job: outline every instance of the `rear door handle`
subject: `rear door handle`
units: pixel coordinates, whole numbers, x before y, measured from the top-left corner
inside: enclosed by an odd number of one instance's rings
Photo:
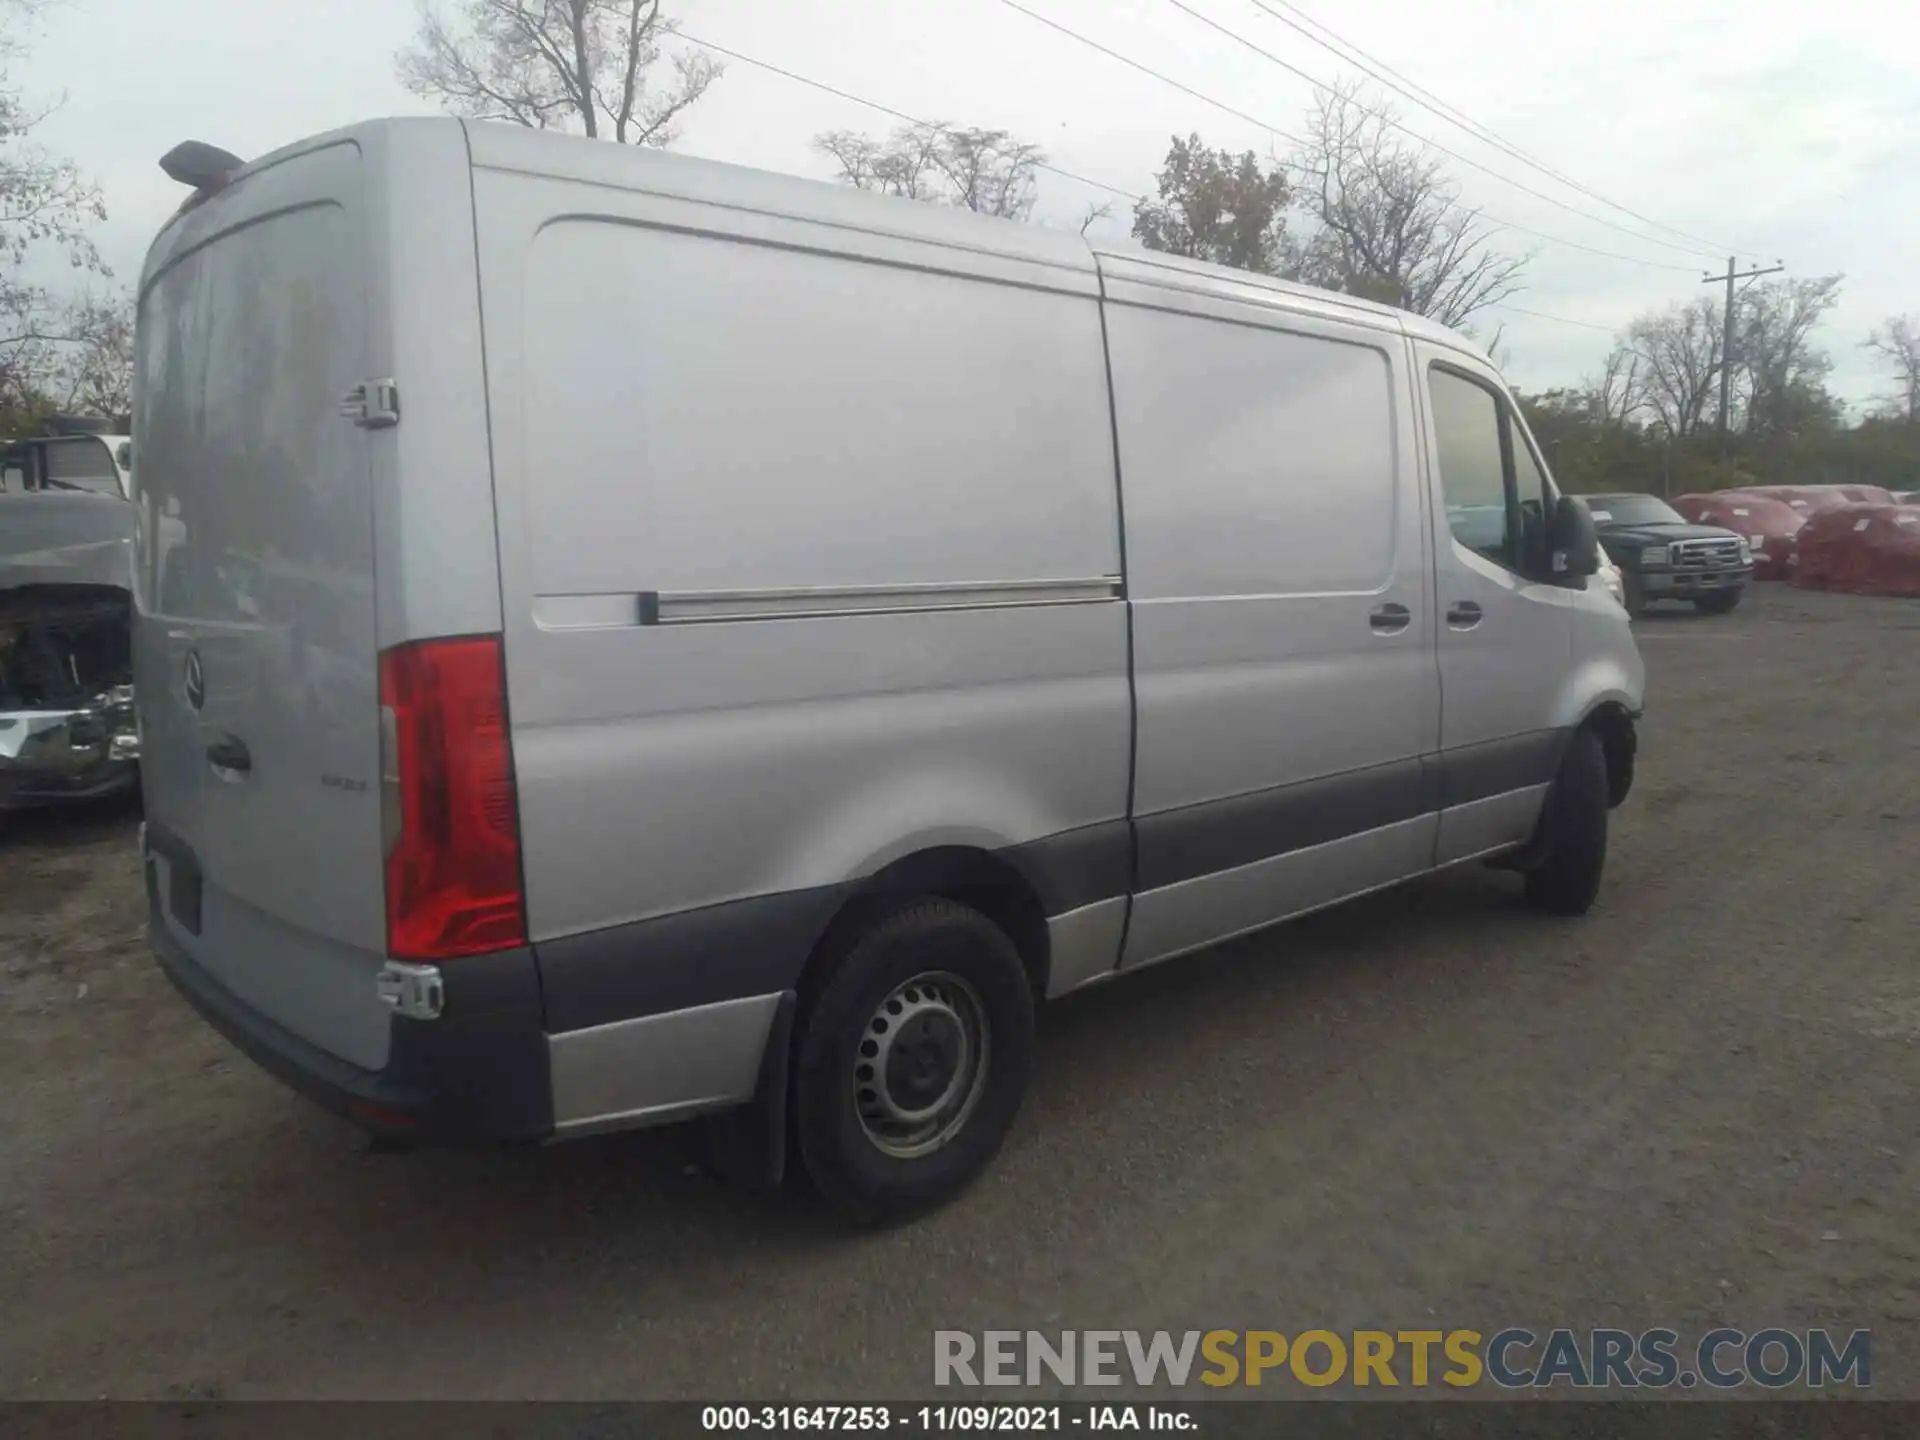
[[[1450,628],[1461,630],[1471,629],[1478,625],[1483,617],[1483,610],[1477,603],[1470,601],[1455,602],[1446,612],[1446,621]]]
[[[1376,633],[1391,634],[1405,630],[1411,622],[1411,613],[1407,606],[1395,603],[1386,603],[1372,610],[1369,618],[1371,627]]]
[[[210,766],[224,778],[239,778],[251,772],[251,758],[249,748],[238,738],[228,733],[206,747],[205,755]]]

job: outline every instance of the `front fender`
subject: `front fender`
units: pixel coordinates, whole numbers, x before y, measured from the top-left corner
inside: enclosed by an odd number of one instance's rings
[[[1604,706],[1617,706],[1630,715],[1638,715],[1645,707],[1645,666],[1626,614],[1610,601],[1596,594],[1593,606],[1575,605],[1572,650],[1574,660],[1555,698],[1554,725],[1570,730],[1581,725]]]

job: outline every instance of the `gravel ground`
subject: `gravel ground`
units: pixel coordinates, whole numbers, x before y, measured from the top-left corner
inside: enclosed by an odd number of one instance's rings
[[[0,1389],[7,1397],[905,1397],[929,1392],[934,1328],[1549,1328],[1871,1327],[1876,1394],[1920,1397],[1920,966],[1920,605],[1763,588],[1727,619],[1654,614],[1639,625],[1652,676],[1638,788],[1616,817],[1607,882],[1594,913],[1574,923],[1521,910],[1515,878],[1470,868],[1085,994],[1046,1016],[1032,1096],[1003,1157],[970,1195],[911,1229],[852,1236],[807,1200],[741,1194],[691,1171],[673,1135],[616,1137],[533,1153],[382,1155],[239,1058],[177,999],[145,957],[133,812],[27,817],[0,829]]]

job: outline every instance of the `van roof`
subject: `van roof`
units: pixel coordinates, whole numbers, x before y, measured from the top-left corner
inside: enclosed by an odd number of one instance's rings
[[[1036,225],[1016,224],[956,208],[872,193],[847,186],[641,147],[610,144],[560,132],[535,130],[503,122],[467,122],[470,151],[476,168],[526,172],[884,234],[1089,272],[1094,268],[1091,248],[1079,234]]]
[[[1156,266],[1233,286],[1251,285],[1276,295],[1395,320],[1406,335],[1479,355],[1485,352],[1472,339],[1436,321],[1372,301],[1119,242],[1091,242],[1078,234],[1037,225],[1013,224],[960,209],[871,193],[824,181],[506,123],[439,117],[395,117],[373,119],[296,141],[243,164],[229,176],[234,182],[305,152],[390,129],[464,126],[471,160],[476,167],[525,172],[877,232],[1087,272],[1096,269],[1096,255]],[[175,215],[161,235],[182,217]]]

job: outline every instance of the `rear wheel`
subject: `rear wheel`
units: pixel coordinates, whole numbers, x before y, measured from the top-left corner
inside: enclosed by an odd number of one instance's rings
[[[826,981],[803,1005],[795,1050],[794,1123],[799,1152],[814,1184],[841,1211],[862,1224],[881,1224],[910,1216],[956,1194],[990,1161],[1010,1128],[1024,1094],[1033,1034],[1033,996],[1020,955],[1007,935],[978,911],[943,898],[929,897],[902,904],[843,939],[824,959]]]
[[[1543,809],[1537,839],[1543,858],[1526,875],[1526,899],[1535,907],[1555,914],[1584,915],[1597,896],[1605,861],[1609,802],[1608,776],[1604,750],[1598,735],[1586,728],[1573,735]]]
[[[1739,603],[1743,593],[1742,589],[1732,589],[1711,595],[1702,596],[1695,599],[1694,604],[1700,612],[1710,614],[1725,614],[1731,612]]]

